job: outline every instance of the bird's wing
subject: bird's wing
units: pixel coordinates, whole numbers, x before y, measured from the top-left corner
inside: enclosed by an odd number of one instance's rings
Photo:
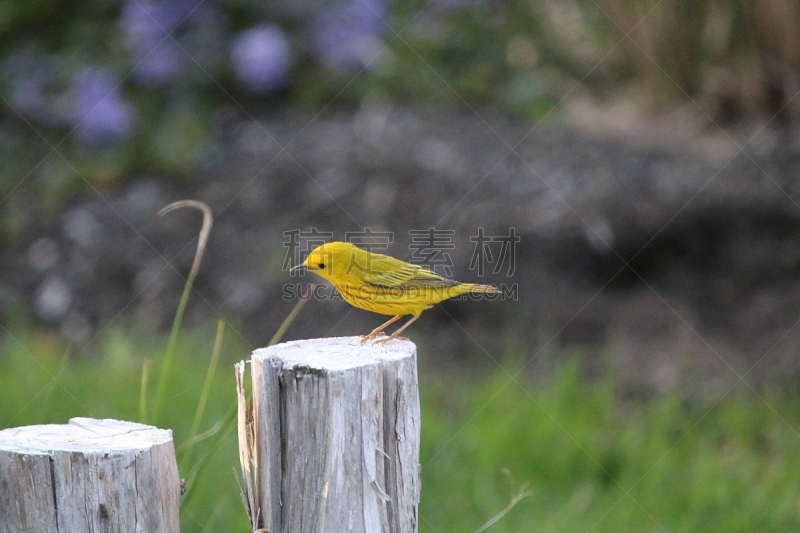
[[[363,274],[363,281],[375,286],[392,288],[430,286],[447,286],[456,284],[458,282],[443,277],[428,269],[387,256],[380,256],[373,259],[369,267]]]

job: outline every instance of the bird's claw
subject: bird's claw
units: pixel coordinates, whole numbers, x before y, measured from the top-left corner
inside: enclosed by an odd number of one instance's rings
[[[410,340],[406,337],[396,336],[392,335],[385,338],[386,339],[381,339],[374,342],[373,345],[377,345],[379,344],[384,345],[390,341],[393,340]]]
[[[372,332],[369,334],[365,335],[361,335],[359,336],[362,345],[366,343],[368,341],[382,336],[386,336],[385,332],[384,331],[380,331],[378,332]]]

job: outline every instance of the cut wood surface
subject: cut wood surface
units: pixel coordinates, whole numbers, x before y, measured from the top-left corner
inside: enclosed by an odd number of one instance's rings
[[[409,341],[394,340],[384,345],[362,344],[357,337],[293,341],[254,351],[252,358],[256,493],[261,526],[272,533],[412,533],[417,531],[417,513],[420,490],[419,465],[420,420],[415,345]]]
[[[180,480],[178,476],[171,431],[131,422],[74,418],[64,425],[38,425],[0,430],[0,533],[93,533],[97,532],[112,533],[177,533],[179,529]]]

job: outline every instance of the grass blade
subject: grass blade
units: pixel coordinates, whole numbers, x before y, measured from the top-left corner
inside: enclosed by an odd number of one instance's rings
[[[300,299],[295,305],[294,307],[284,320],[276,332],[270,340],[267,346],[271,346],[279,342],[302,308],[308,299]]]
[[[147,392],[149,381],[149,375],[152,359],[148,357],[143,360],[142,365],[142,372],[140,385],[140,389],[138,413],[138,420],[145,425],[147,422]]]
[[[185,283],[183,292],[175,315],[161,367],[153,417],[157,419],[166,390],[169,378],[184,314],[193,285],[205,251],[213,222],[213,217],[210,207],[205,203],[193,200],[183,200],[168,205],[160,210],[158,215],[162,216],[176,209],[183,207],[190,207],[200,210],[203,214],[203,223],[199,235],[197,248],[191,269]]]
[[[198,441],[194,438],[198,435],[199,429],[209,397],[211,388],[216,371],[219,362],[225,327],[225,320],[219,320],[213,349],[211,358],[201,393],[195,413],[194,418],[187,441],[188,446],[181,462],[181,466],[180,470],[184,471],[184,467],[189,464],[192,458],[194,450],[194,444]]]

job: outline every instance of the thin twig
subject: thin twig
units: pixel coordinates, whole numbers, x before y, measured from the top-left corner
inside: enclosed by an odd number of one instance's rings
[[[503,468],[503,473],[508,479],[511,490],[511,499],[506,508],[492,518],[477,530],[475,533],[481,533],[485,531],[505,516],[509,512],[523,499],[534,494],[532,491],[527,490],[528,483],[526,483],[519,487],[519,490],[516,489],[513,477],[507,468]]]
[[[200,210],[203,214],[203,223],[199,235],[198,243],[193,263],[185,284],[184,288],[172,326],[160,373],[154,416],[158,417],[163,399],[166,390],[178,337],[187,303],[206,248],[213,221],[213,215],[209,206],[202,202],[194,200],[184,200],[168,204],[158,212],[159,217],[177,208],[188,207]]]
[[[140,384],[139,412],[139,416],[138,418],[140,422],[145,423],[147,419],[147,392],[149,381],[149,372],[152,359],[148,357],[143,359],[142,366],[142,374]]]
[[[308,298],[304,299],[301,299],[296,303],[294,307],[284,320],[276,332],[270,340],[267,346],[271,346],[278,343],[305,304]],[[312,284],[309,294],[313,293],[314,284]]]
[[[190,207],[200,210],[203,214],[203,221],[199,237],[198,245],[189,275],[187,283],[194,280],[198,272],[207,243],[213,223],[213,214],[211,209],[206,203],[195,200],[180,200],[172,203],[162,208],[156,215],[162,216],[176,209],[184,207]]]
[[[194,443],[198,442],[199,430],[210,393],[213,381],[220,357],[225,327],[225,320],[219,320],[213,349],[206,376],[196,410],[195,415],[190,431],[189,436],[186,442],[189,446],[184,455],[181,464],[182,467],[190,464],[194,449]],[[221,421],[218,424],[221,429]],[[180,471],[184,471],[183,467]]]

